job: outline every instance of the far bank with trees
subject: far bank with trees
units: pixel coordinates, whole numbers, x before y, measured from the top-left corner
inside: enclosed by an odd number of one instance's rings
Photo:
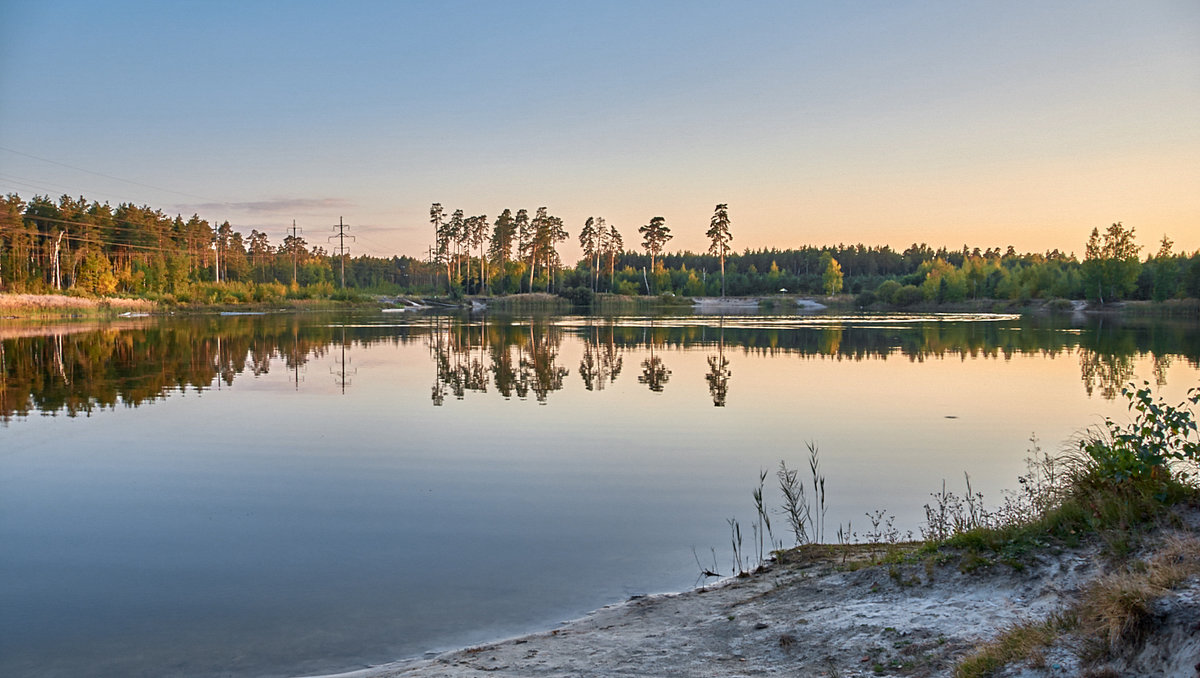
[[[434,244],[423,258],[401,255],[386,257],[333,253],[294,230],[276,242],[258,229],[245,234],[227,221],[216,223],[198,217],[171,216],[149,206],[103,204],[83,198],[35,196],[27,202],[11,193],[0,200],[0,292],[139,297],[167,303],[233,303],[295,299],[336,299],[359,295],[505,295],[545,291],[585,303],[598,294],[641,296],[761,296],[782,293],[815,295],[852,294],[857,305],[901,307],[989,299],[1013,301],[1068,299],[1108,304],[1122,300],[1200,299],[1200,252],[1177,252],[1165,234],[1152,248],[1137,244],[1135,230],[1119,222],[1093,230],[1086,241],[1083,260],[1057,250],[1021,253],[1010,247],[934,247],[915,243],[901,251],[861,243],[733,251],[735,229],[728,204],[717,204],[705,235],[712,244],[707,252],[667,251],[666,246],[680,226],[656,215],[637,228],[640,248],[627,248],[620,229],[597,214],[578,225],[576,232],[583,257],[568,267],[558,251],[572,228],[546,207],[501,210],[495,219],[433,205],[429,213]]]

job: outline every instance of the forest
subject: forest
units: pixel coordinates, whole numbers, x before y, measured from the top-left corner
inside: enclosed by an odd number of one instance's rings
[[[1083,260],[1058,250],[1030,253],[999,247],[950,249],[915,243],[900,252],[888,246],[837,245],[735,251],[727,205],[717,204],[707,235],[713,246],[705,253],[667,251],[671,232],[664,217],[654,217],[638,229],[640,247],[626,246],[623,235],[599,216],[580,224],[577,237],[583,256],[572,266],[564,265],[558,250],[570,237],[565,223],[545,208],[505,210],[494,220],[433,204],[429,213],[433,246],[425,258],[397,255],[389,258],[333,252],[308,242],[297,230],[276,243],[257,229],[244,234],[227,221],[217,224],[198,217],[169,216],[159,209],[124,203],[116,206],[64,195],[56,200],[39,194],[27,202],[12,192],[0,200],[0,292],[142,297],[169,303],[229,303],[314,298],[349,298],[359,294],[504,295],[525,292],[551,292],[585,304],[597,294],[698,296],[792,294],[854,294],[858,305],[910,306],[975,300],[1087,299],[1104,303],[1128,299],[1159,300],[1200,297],[1200,253],[1175,252],[1167,235],[1151,248],[1137,244],[1135,230],[1120,223],[1094,228],[1085,240]]]

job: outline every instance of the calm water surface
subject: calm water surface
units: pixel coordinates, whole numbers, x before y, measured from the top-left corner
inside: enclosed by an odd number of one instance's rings
[[[1172,403],[1200,381],[1200,330],[1193,324],[941,316],[531,317],[371,314],[133,319],[100,325],[0,326],[0,675],[85,676],[282,676],[340,671],[542,628],[633,595],[684,589],[698,583],[694,551],[729,572],[728,517],[751,523],[757,473],[784,461],[807,468],[806,441],[816,441],[827,481],[829,534],[840,524],[866,525],[865,512],[884,508],[902,531],[919,529],[928,494],[947,484],[961,491],[964,471],[993,503],[1016,481],[1034,434],[1051,451],[1081,428],[1124,413],[1119,387],[1130,380],[1149,380]]]

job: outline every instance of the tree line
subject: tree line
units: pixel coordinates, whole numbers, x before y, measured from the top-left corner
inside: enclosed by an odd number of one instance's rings
[[[1145,257],[1132,228],[1119,223],[1091,231],[1082,260],[1057,250],[1020,254],[1012,247],[935,249],[921,242],[898,252],[888,246],[847,245],[734,251],[729,205],[717,203],[705,235],[711,244],[707,252],[666,251],[673,234],[664,217],[655,215],[638,228],[640,247],[626,247],[621,231],[600,216],[588,216],[577,232],[582,257],[572,266],[564,264],[558,249],[571,238],[566,223],[547,208],[504,210],[493,220],[432,204],[429,214],[434,244],[425,257],[336,255],[308,242],[297,229],[273,244],[269,235],[254,229],[244,235],[228,222],[170,216],[157,209],[125,203],[116,206],[64,195],[56,200],[38,194],[27,202],[13,192],[0,200],[0,292],[69,292],[103,296],[120,294],[187,301],[244,301],[338,295],[342,289],[382,293],[502,295],[543,290],[585,302],[601,292],[628,295],[742,296],[780,293],[856,295],[860,306],[956,302],[974,299],[1088,299],[1099,301],[1200,297],[1200,253],[1176,252],[1166,235]]]

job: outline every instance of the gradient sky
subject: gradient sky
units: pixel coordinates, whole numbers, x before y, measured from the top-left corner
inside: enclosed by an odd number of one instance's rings
[[[341,215],[352,229],[351,253],[423,255],[433,236],[427,214],[432,202],[493,218],[506,208],[549,206],[573,235],[563,259],[576,258],[575,237],[587,216],[602,216],[622,231],[627,247],[640,243],[636,228],[661,214],[675,235],[667,249],[706,250],[705,231],[715,203],[729,203],[735,249],[849,243],[1008,246],[1024,251],[1082,251],[1090,229],[1119,221],[1135,228],[1145,253],[1167,233],[1181,250],[1200,249],[1200,2],[602,2],[104,2],[53,0],[0,0],[0,191],[136,203],[266,231],[277,245],[294,218],[311,244],[322,244]]]

